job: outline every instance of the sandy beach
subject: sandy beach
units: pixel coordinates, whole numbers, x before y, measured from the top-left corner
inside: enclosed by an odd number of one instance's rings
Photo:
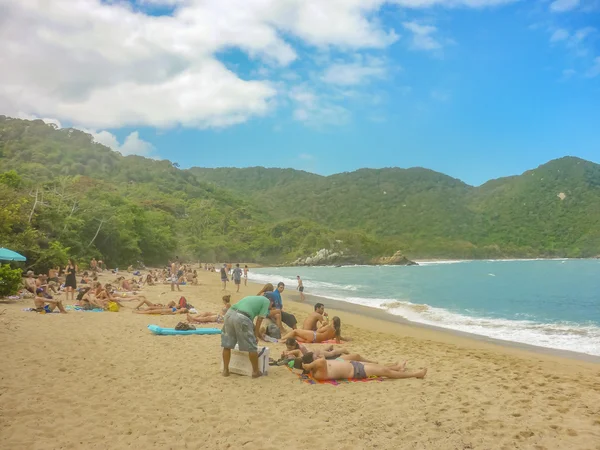
[[[22,312],[34,302],[25,300],[0,306],[0,384],[0,449],[173,449],[196,448],[219,449],[363,449],[600,449],[600,364],[473,339],[446,332],[389,321],[360,314],[360,310],[328,311],[341,317],[343,334],[354,339],[345,347],[382,363],[407,359],[409,368],[429,367],[428,378],[333,385],[311,385],[303,383],[285,367],[271,367],[268,376],[257,379],[233,375],[226,379],[220,375],[220,336],[153,336],[146,327],[150,324],[172,327],[186,316],[155,316],[131,314],[132,303],[118,313],[72,312],[66,315]],[[200,311],[218,311],[222,294],[218,273],[199,272],[200,286],[182,286],[182,294]],[[313,306],[309,296],[305,305],[289,301],[296,293],[283,293],[284,307],[302,321]],[[167,284],[144,289],[150,301],[168,301],[180,298]],[[257,292],[257,286],[250,283],[237,295],[231,285],[232,302]],[[272,356],[278,357],[284,345],[268,343]],[[101,282],[112,281],[114,276],[103,275]]]

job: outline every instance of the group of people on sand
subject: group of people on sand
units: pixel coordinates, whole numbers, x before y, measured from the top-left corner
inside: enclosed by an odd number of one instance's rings
[[[282,354],[282,358],[288,358],[290,367],[311,375],[315,380],[364,379],[373,376],[393,378],[424,378],[428,369],[409,372],[406,368],[406,362],[383,365],[341,348],[335,349],[332,345],[322,349],[309,349],[300,342],[317,344],[332,341],[338,344],[351,339],[342,336],[341,327],[341,320],[337,315],[330,320],[322,303],[314,304],[314,310],[304,321],[301,329],[296,328],[297,322],[294,315],[284,310],[281,295],[285,288],[284,283],[280,282],[275,290],[272,284],[268,283],[254,296],[247,296],[231,306],[227,298],[221,336],[223,367],[223,376],[228,376],[232,350],[237,347],[241,351],[247,352],[252,366],[252,378],[261,377],[258,361],[258,340],[265,337],[263,322],[268,319],[274,322],[282,334],[280,342],[285,343],[286,349]],[[284,323],[292,329],[285,334]]]

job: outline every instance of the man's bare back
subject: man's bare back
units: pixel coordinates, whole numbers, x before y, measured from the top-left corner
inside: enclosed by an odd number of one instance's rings
[[[316,380],[332,380],[358,378],[366,378],[372,376],[379,376],[397,379],[408,378],[424,378],[427,372],[427,368],[412,372],[406,371],[405,364],[400,364],[389,366],[383,366],[378,364],[340,361],[334,360],[318,359],[309,364],[303,364],[303,368],[310,371]],[[354,375],[360,372],[359,376]],[[358,366],[361,370],[357,371]]]

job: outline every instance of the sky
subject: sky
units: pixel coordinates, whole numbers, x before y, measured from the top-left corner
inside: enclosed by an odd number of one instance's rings
[[[600,0],[78,0],[0,0],[0,114],[28,119],[40,118],[57,126],[82,129],[118,152],[174,161],[182,167],[291,167],[325,175],[370,167],[426,167],[477,185],[493,178],[518,174],[555,158],[572,155],[600,163]]]

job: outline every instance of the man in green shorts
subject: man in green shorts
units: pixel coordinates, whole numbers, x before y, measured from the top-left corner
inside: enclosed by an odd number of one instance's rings
[[[258,368],[258,356],[257,349],[259,332],[261,324],[264,318],[268,316],[270,303],[269,299],[263,296],[249,296],[242,299],[231,307],[225,315],[221,336],[221,345],[223,348],[223,376],[229,376],[229,366],[231,355],[231,351],[237,344],[240,351],[244,351],[249,353],[249,359],[252,365],[253,374],[252,377],[255,378],[262,376]],[[256,317],[256,324],[253,323]]]

